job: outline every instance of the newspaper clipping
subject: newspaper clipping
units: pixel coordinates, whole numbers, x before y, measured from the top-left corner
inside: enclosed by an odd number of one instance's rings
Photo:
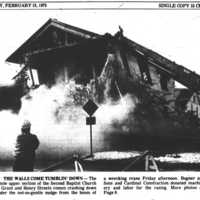
[[[102,199],[114,199],[163,200],[171,198],[192,199],[198,199],[200,188],[200,83],[199,55],[200,47],[200,1],[8,1],[0,1],[0,19],[1,23],[0,42],[0,149],[0,199],[48,199]]]

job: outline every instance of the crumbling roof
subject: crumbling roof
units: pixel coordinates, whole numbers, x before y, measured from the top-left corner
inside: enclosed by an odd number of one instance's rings
[[[179,82],[190,89],[194,91],[200,91],[200,76],[194,72],[186,68],[181,65],[179,65],[174,62],[155,52],[129,39],[119,34],[114,37],[110,36],[111,40],[113,37],[115,41],[120,42],[125,48],[129,48],[131,52],[138,54],[145,57],[149,63],[153,65],[162,72],[166,72],[170,77]],[[26,41],[12,54],[5,61],[21,64],[24,60],[24,54],[28,54],[27,49],[46,31],[51,27],[55,27],[65,31],[69,33],[72,33],[86,39],[102,38],[106,38],[109,34],[104,36],[88,31],[69,25],[61,22],[54,19],[50,19],[37,31]],[[41,51],[41,53],[45,51],[50,52],[46,49]],[[58,48],[57,49],[61,50],[66,47]],[[55,51],[53,48],[49,50]]]
[[[182,84],[190,89],[194,91],[199,91],[200,89],[200,75],[199,75],[196,73],[183,66],[178,64],[155,52],[131,40],[125,37],[121,37],[122,43],[123,43],[133,50],[133,48],[136,52],[137,53],[145,57],[148,61],[150,63],[155,66],[155,67],[161,71],[166,72],[171,77],[178,82]]]
[[[55,19],[50,19],[40,28],[27,40],[16,50],[5,60],[8,62],[10,62],[19,64],[23,63],[23,59],[24,53],[28,53],[26,51],[29,46],[35,41],[46,31],[51,27],[55,27],[67,32],[72,33],[81,37],[86,38],[86,39],[99,37],[100,35],[83,29],[66,24]]]

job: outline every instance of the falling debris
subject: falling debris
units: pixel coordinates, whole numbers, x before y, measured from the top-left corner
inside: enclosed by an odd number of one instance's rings
[[[123,29],[119,26],[119,31],[113,36],[109,34],[101,35],[66,24],[50,18],[46,23],[12,54],[5,61],[21,65],[21,71],[14,77],[15,83],[11,88],[0,88],[0,96],[6,93],[8,99],[13,96],[15,100],[11,102],[5,102],[0,98],[0,109],[13,110],[15,114],[8,111],[0,112],[0,117],[4,117],[5,113],[10,116],[16,126],[7,134],[10,144],[15,140],[18,124],[25,118],[31,120],[33,126],[33,130],[38,136],[41,142],[38,152],[41,165],[47,160],[60,160],[75,153],[80,154],[88,153],[89,141],[88,127],[84,125],[86,114],[81,107],[90,99],[98,105],[99,109],[94,108],[88,115],[92,115],[96,111],[95,115],[98,122],[94,129],[94,143],[95,151],[123,150],[136,148],[145,150],[150,149],[156,150],[162,148],[166,150],[170,145],[171,149],[188,147],[187,142],[196,140],[199,136],[199,107],[198,100],[183,106],[181,96],[175,87],[175,80],[187,87],[190,95],[196,97],[200,88],[200,76],[184,67],[125,37]],[[8,152],[8,158],[12,159],[10,145],[4,145],[4,151]],[[114,151],[113,155],[122,156]],[[198,141],[195,146],[200,146]],[[101,155],[95,153],[97,157]]]

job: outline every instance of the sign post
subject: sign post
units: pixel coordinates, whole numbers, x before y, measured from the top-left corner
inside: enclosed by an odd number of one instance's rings
[[[90,155],[93,156],[93,151],[92,138],[92,124],[90,124]]]
[[[98,107],[93,101],[89,99],[87,103],[83,106],[83,108],[87,113],[89,116],[90,117],[86,117],[86,125],[90,125],[90,155],[93,156],[93,152],[92,137],[92,125],[96,124],[96,118],[93,116],[92,116],[96,111],[98,108]]]

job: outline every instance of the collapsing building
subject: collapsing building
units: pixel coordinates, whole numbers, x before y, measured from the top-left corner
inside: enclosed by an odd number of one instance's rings
[[[137,81],[147,85],[151,88],[163,92],[172,103],[172,107],[175,99],[174,91],[175,85],[175,80],[186,86],[192,91],[198,91],[200,88],[200,76],[191,71],[144,47],[134,42],[123,36],[123,31],[121,28],[113,37],[109,34],[101,35],[94,33],[72,26],[65,24],[54,19],[50,19],[12,54],[8,57],[6,61],[22,65],[22,70],[15,77],[17,80],[24,75],[24,71],[29,70],[33,85],[36,85],[32,70],[36,68],[38,75],[39,83],[51,86],[56,83],[58,77],[64,81],[72,79],[77,83],[85,85],[93,80],[94,90],[98,94],[103,87],[101,82],[105,83],[105,77],[109,80],[111,85],[110,94],[114,96],[120,92],[123,94],[131,92],[132,88],[126,84],[128,80]],[[100,102],[101,97],[98,97]]]
[[[97,102],[101,103],[108,97],[115,100],[126,94],[134,94],[138,99],[142,99],[146,98],[144,94],[141,94],[143,89],[159,98],[162,97],[165,101],[165,105],[162,110],[167,110],[167,113],[173,113],[176,109],[176,102],[177,96],[175,90],[175,81],[179,82],[186,87],[192,92],[198,92],[200,88],[200,76],[186,68],[162,56],[155,52],[132,41],[124,36],[121,26],[118,32],[113,36],[109,34],[101,35],[72,26],[53,19],[50,19],[14,52],[7,58],[6,62],[16,63],[22,66],[21,71],[14,77],[18,83],[25,77],[24,72],[29,71],[33,85],[36,86],[37,82],[34,78],[33,72],[36,70],[38,75],[39,84],[44,84],[50,87],[57,83],[57,81],[67,82],[72,79],[75,83],[85,86],[89,84],[92,95],[92,98]]]

